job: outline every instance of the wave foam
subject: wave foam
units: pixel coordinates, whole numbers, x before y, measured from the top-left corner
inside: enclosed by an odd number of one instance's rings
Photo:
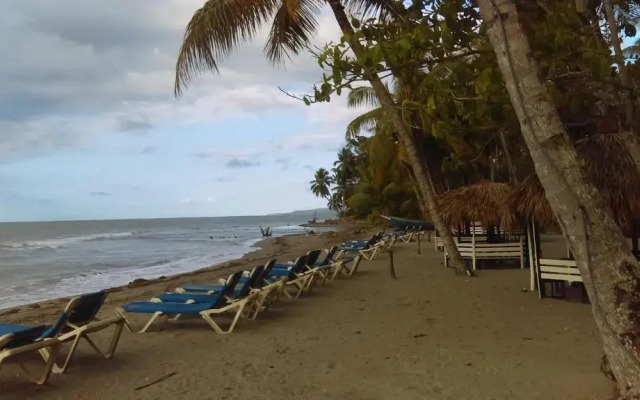
[[[83,242],[91,241],[112,240],[126,238],[133,236],[136,232],[118,232],[116,233],[105,233],[81,236],[73,236],[42,240],[27,241],[18,243],[14,242],[0,243],[0,248],[12,250],[25,250],[56,249]]]

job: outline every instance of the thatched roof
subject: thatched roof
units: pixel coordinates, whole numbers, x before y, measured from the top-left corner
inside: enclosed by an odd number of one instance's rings
[[[452,226],[459,226],[467,222],[479,221],[485,226],[496,225],[511,224],[512,214],[508,206],[507,200],[512,189],[510,185],[502,183],[498,183],[482,180],[472,185],[463,187],[443,193],[438,199],[444,219]]]
[[[576,150],[583,160],[586,171],[592,182],[598,189],[603,197],[605,202],[610,208],[618,224],[623,228],[629,228],[633,221],[640,222],[640,172],[631,157],[621,136],[617,134],[597,134],[576,142]]]
[[[605,202],[610,208],[618,224],[624,229],[629,228],[632,221],[640,222],[640,174],[627,150],[622,138],[616,134],[597,134],[576,142],[576,149],[585,166],[585,171],[603,197]],[[533,174],[515,188],[510,197],[509,203],[513,210],[520,216],[534,219],[545,226],[552,226],[556,224],[554,215],[546,199],[544,190],[537,176]]]
[[[552,227],[556,225],[556,218],[546,198],[544,189],[537,175],[532,173],[514,188],[509,197],[508,202],[510,209],[514,211],[517,217],[524,219],[533,218],[539,224],[546,227]]]

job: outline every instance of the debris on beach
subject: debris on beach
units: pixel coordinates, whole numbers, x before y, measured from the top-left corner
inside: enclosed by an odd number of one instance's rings
[[[127,287],[132,288],[142,286],[148,282],[150,282],[146,279],[140,278],[134,280],[127,285]]]

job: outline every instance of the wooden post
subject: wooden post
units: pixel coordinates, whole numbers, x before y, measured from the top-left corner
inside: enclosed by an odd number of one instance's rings
[[[533,237],[534,233],[532,228],[533,222],[531,224],[527,223],[526,234],[527,238],[528,254],[530,273],[530,291],[534,291],[536,288],[535,277],[534,254]]]
[[[395,272],[393,257],[393,250],[389,250],[389,262],[390,274],[393,279],[397,279]]]
[[[419,233],[417,236],[418,249],[418,253],[420,256],[421,252],[421,236]]]

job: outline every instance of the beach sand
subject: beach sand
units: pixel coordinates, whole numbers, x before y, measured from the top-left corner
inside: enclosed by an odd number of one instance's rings
[[[67,373],[54,376],[41,388],[16,377],[20,370],[12,365],[0,372],[0,399],[192,399],[479,399],[606,399],[612,394],[612,386],[598,370],[602,351],[588,304],[552,299],[539,300],[536,293],[522,291],[529,283],[529,270],[481,270],[475,278],[459,277],[443,267],[442,254],[434,251],[431,243],[423,243],[421,256],[417,254],[417,243],[397,244],[394,253],[397,279],[390,278],[387,255],[362,263],[356,275],[331,282],[296,300],[283,300],[253,321],[241,321],[231,335],[217,335],[199,318],[170,323],[164,330],[140,334],[124,332],[114,360],[99,359],[83,343]],[[112,292],[103,310],[104,315],[113,315],[113,307],[132,299],[144,299],[187,282],[209,282],[241,266],[249,268],[277,255],[280,260],[288,260],[311,249],[324,247],[356,236],[348,229],[340,233],[276,238],[263,244],[264,249],[250,254],[220,270],[206,270]],[[51,321],[66,301],[57,300],[0,312],[2,322],[27,323]],[[140,390],[135,389],[168,375],[166,379]]]

